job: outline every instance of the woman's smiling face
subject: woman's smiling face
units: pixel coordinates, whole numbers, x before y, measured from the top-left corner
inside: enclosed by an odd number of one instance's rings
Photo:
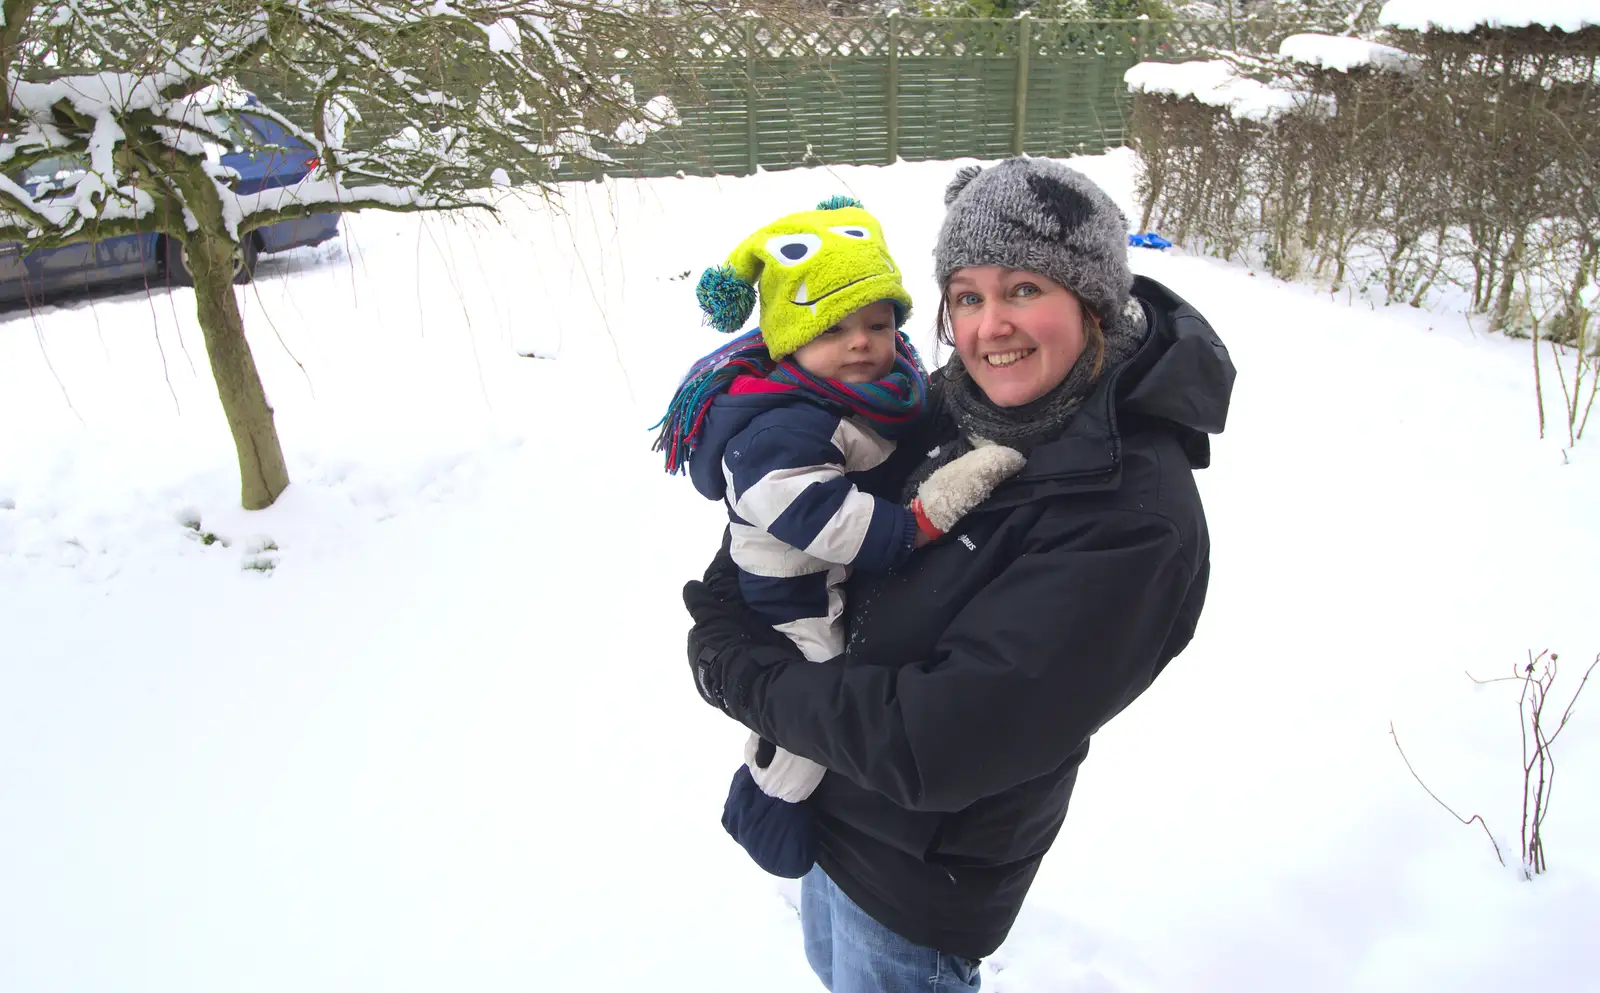
[[[990,266],[956,269],[946,287],[945,298],[955,348],[971,378],[991,401],[1001,407],[1016,407],[1040,398],[1064,381],[1086,346],[1082,306],[1076,296],[1053,280],[1033,272]]]

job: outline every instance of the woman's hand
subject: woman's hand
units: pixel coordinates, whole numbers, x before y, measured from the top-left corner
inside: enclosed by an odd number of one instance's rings
[[[749,710],[749,693],[756,680],[767,670],[806,659],[793,644],[748,608],[739,596],[736,568],[725,546],[707,569],[703,580],[687,582],[683,590],[684,603],[694,621],[687,640],[688,658],[697,689],[704,700],[744,724]]]

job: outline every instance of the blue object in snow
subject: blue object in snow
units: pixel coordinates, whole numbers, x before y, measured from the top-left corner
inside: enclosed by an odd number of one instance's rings
[[[1157,249],[1163,249],[1172,247],[1173,243],[1159,235],[1152,232],[1148,232],[1140,234],[1129,234],[1128,239],[1129,247],[1141,247]]]

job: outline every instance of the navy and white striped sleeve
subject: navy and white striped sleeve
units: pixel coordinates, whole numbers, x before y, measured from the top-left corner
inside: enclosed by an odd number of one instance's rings
[[[824,561],[872,571],[887,571],[905,562],[913,548],[916,531],[915,517],[909,509],[859,491],[845,475],[845,456],[830,433],[823,433],[827,420],[804,418],[764,419],[730,441],[723,457],[730,505],[736,516],[787,544]]]

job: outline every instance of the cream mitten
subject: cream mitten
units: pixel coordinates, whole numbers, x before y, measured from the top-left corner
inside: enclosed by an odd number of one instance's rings
[[[1026,464],[1026,456],[1014,449],[995,444],[973,437],[974,449],[932,472],[919,486],[916,501],[928,522],[941,533],[947,532],[964,516],[986,500],[997,486],[1017,473]]]

